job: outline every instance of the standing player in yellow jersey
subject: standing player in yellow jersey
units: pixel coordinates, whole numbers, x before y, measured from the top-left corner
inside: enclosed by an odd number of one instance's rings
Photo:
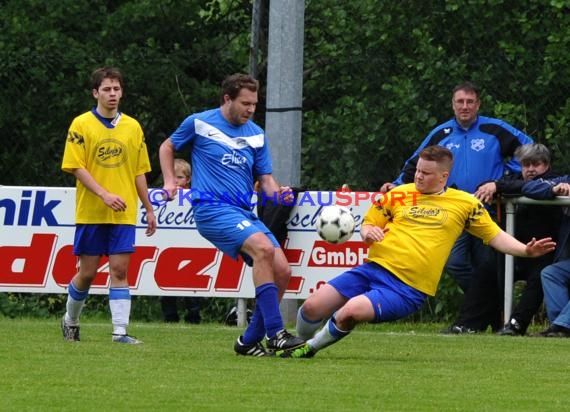
[[[446,187],[447,179],[453,162],[452,153],[443,146],[429,146],[420,153],[413,184],[405,184],[392,189],[391,193],[398,192],[402,199],[386,202],[382,205],[372,205],[365,216],[360,233],[364,242],[369,245],[368,259],[365,263],[341,274],[319,289],[306,300],[298,312],[297,331],[300,337],[308,341],[303,346],[288,353],[292,357],[311,357],[318,351],[336,342],[349,334],[358,323],[367,322],[379,323],[400,319],[418,310],[429,296],[435,295],[444,265],[454,243],[464,229],[503,253],[524,257],[537,257],[554,250],[555,244],[551,238],[533,239],[525,245],[499,228],[477,198],[465,192]],[[321,328],[323,319],[326,324]]]
[[[96,107],[74,119],[68,131],[61,169],[76,176],[76,227],[73,253],[79,257],[79,270],[68,286],[68,297],[65,314],[61,322],[64,341],[80,341],[79,318],[92,282],[96,275],[103,255],[109,256],[109,274],[110,278],[109,301],[113,327],[112,342],[138,344],[142,342],[127,334],[131,307],[131,300],[127,278],[127,271],[131,254],[135,249],[135,234],[139,198],[146,210],[147,227],[145,235],[150,236],[156,231],[156,221],[148,195],[148,189],[145,174],[151,170],[142,128],[136,120],[118,111],[118,107],[123,91],[123,76],[117,68],[106,67],[95,70],[92,75],[92,93],[97,102]]]

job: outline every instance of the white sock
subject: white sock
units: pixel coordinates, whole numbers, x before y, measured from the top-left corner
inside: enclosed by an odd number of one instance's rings
[[[66,306],[66,312],[64,316],[64,320],[67,325],[72,326],[79,326],[79,321],[80,315],[84,306],[89,290],[82,291],[77,289],[72,281],[68,286],[68,296]]]
[[[297,335],[301,338],[305,340],[312,338],[316,331],[321,327],[322,323],[322,319],[315,321],[311,321],[305,318],[303,312],[303,307],[301,306],[298,310],[297,314],[296,329]]]
[[[109,292],[109,304],[111,313],[113,329],[113,334],[121,335],[125,335],[128,324],[129,326],[129,322],[131,307],[131,301],[128,287],[126,288],[111,288]]]
[[[331,345],[348,335],[351,331],[346,331],[339,329],[336,325],[334,321],[334,317],[331,317],[326,323],[323,328],[318,331],[313,338],[307,341],[307,343],[315,352],[326,347]]]
[[[80,300],[80,301],[73,299],[69,294],[68,296],[66,306],[65,321],[66,325],[71,326],[79,326],[79,319],[86,300]]]

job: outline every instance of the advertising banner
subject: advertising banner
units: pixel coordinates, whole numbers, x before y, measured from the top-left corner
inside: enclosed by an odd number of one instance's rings
[[[145,237],[146,219],[144,208],[139,208],[137,220],[136,252],[132,255],[128,275],[132,295],[162,295],[249,298],[255,297],[250,268],[241,259],[235,260],[219,251],[198,233],[193,217],[192,206],[186,197],[155,205],[158,228],[154,236]],[[0,292],[65,293],[65,288],[77,270],[77,258],[72,252],[75,224],[75,188],[0,186]],[[288,222],[288,236],[284,250],[292,268],[292,275],[285,298],[304,299],[328,280],[347,269],[363,262],[368,249],[360,239],[359,231],[363,216],[370,205],[373,194],[366,192],[301,192],[298,197]],[[315,231],[315,222],[323,206],[337,203],[347,207],[352,211],[356,221],[356,231],[350,240],[340,245],[329,244],[321,240]],[[96,278],[90,293],[107,293],[109,282],[107,259],[103,258]],[[149,197],[154,196],[159,189],[149,189]]]

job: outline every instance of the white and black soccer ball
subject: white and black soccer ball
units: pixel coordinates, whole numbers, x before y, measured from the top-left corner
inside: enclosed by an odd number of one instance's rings
[[[337,205],[330,205],[322,208],[321,212],[318,217],[316,223],[317,234],[325,241],[332,244],[340,244],[350,239],[354,233],[355,227],[355,220],[350,210],[345,207]]]

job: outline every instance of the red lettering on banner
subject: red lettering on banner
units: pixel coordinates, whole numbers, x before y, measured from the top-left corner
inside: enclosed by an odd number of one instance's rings
[[[215,248],[180,248],[172,247],[164,250],[160,255],[157,264],[154,276],[157,285],[164,289],[181,289],[210,290],[211,275],[201,274],[211,267],[217,252]]]
[[[304,255],[304,251],[301,249],[284,249],[285,255],[288,261],[291,266],[301,266]],[[295,293],[299,293],[301,292],[304,279],[302,276],[291,276],[287,288],[287,292]]]
[[[66,287],[78,271],[78,257],[73,254],[73,245],[66,245],[61,248],[56,255],[52,273],[54,280],[59,286]],[[108,260],[106,256],[101,258],[98,274],[97,274],[92,283],[92,287],[108,287],[108,272],[103,270],[108,266]]]
[[[288,283],[287,287],[286,292],[295,293],[300,293],[302,289],[303,281],[304,283],[304,278],[300,276],[291,276]]]
[[[168,248],[161,251],[156,246],[137,246],[131,257],[128,273],[128,281],[131,288],[139,288],[144,265],[148,262],[155,261],[154,278],[156,285],[161,289],[194,290],[209,291],[212,287],[212,281],[215,277],[213,288],[216,291],[240,292],[246,266],[241,256],[236,260],[212,247],[208,248]],[[73,245],[64,245],[59,250],[55,250],[58,238],[57,234],[46,234],[36,233],[31,236],[30,246],[0,246],[0,286],[21,286],[40,287],[45,286],[50,275],[58,286],[65,288],[78,271],[78,257],[73,255]],[[110,285],[108,257],[102,255],[97,274],[92,283],[92,287],[105,288]],[[302,266],[305,250],[282,248],[291,266]],[[286,291],[292,293],[300,293],[305,280],[304,276],[291,276]],[[221,257],[217,274],[208,274],[207,271],[215,267],[220,255]],[[51,274],[47,272],[51,265]]]
[[[317,290],[321,287],[327,283],[327,282],[320,280],[322,281],[318,281],[315,285],[315,290]]]
[[[245,263],[241,257],[236,260],[223,253],[217,277],[214,286],[215,290],[232,291],[239,291],[243,277],[245,267]]]
[[[13,286],[18,285],[34,285],[41,286],[45,285],[47,272],[53,249],[56,241],[57,235],[53,234],[33,234],[31,241],[30,246],[0,246],[0,284]],[[21,271],[14,271],[16,261],[21,263]]]
[[[288,261],[291,266],[300,266],[304,255],[304,251],[301,249],[283,249],[285,255]]]
[[[156,256],[159,250],[156,246],[135,246],[135,252],[131,256],[130,262],[128,270],[128,283],[131,288],[138,288],[142,273],[142,270],[145,263],[156,260]]]
[[[77,272],[78,257],[73,254],[73,245],[66,245],[61,248],[56,255],[52,273],[55,282],[62,287],[66,287]],[[144,262],[153,259],[158,249],[155,247],[143,246],[135,247],[135,252],[131,255],[129,267],[127,275],[129,286],[135,288],[138,284],[142,270],[142,266]],[[91,287],[109,287],[108,256],[102,256],[99,265],[98,272],[92,283]]]
[[[65,245],[57,253],[55,257],[55,261],[53,266],[52,273],[54,280],[59,286],[66,287],[78,271],[78,257],[73,254],[73,245]],[[107,276],[101,275],[97,275],[92,284],[94,286],[107,286]]]

